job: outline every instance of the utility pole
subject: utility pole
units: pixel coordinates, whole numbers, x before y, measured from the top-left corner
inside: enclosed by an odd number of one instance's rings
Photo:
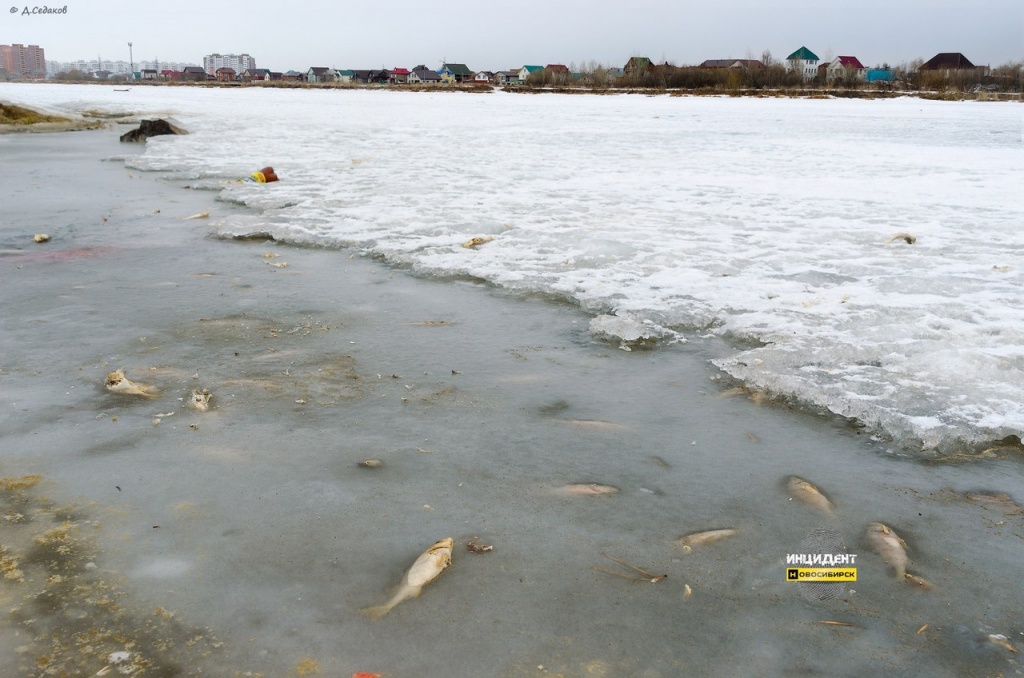
[[[129,49],[130,53],[130,69],[129,80],[134,80],[134,73],[135,75],[132,47],[132,42],[128,42]]]

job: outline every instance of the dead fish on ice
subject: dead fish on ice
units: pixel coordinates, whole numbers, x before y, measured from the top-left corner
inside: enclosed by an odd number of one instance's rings
[[[108,374],[105,383],[106,389],[112,392],[124,395],[138,395],[153,398],[158,397],[158,392],[153,387],[132,382],[125,375],[123,369],[119,369]]]
[[[906,552],[907,546],[905,541],[889,527],[881,523],[875,522],[869,524],[866,534],[866,539],[875,552],[888,564],[893,567],[898,578],[904,579],[925,589],[933,588],[932,584],[919,576],[911,574],[906,571],[909,560]]]
[[[792,475],[787,483],[787,490],[791,496],[817,508],[825,511],[831,513],[834,507],[828,498],[814,485],[806,480]]]
[[[578,483],[564,486],[557,489],[556,491],[562,494],[573,496],[609,496],[618,493],[619,489],[613,486],[596,483]]]
[[[1011,644],[1006,636],[1002,634],[989,634],[987,637],[988,641],[1013,653],[1018,653],[1018,650]]]
[[[738,530],[730,528],[710,530],[689,534],[676,541],[683,548],[684,552],[690,552],[694,546],[701,546],[713,543],[737,534]]]
[[[424,586],[434,580],[451,564],[454,540],[449,537],[438,541],[418,557],[406,574],[398,589],[389,601],[385,605],[363,608],[363,613],[373,618],[379,618],[385,615],[394,607],[405,600],[419,596]]]
[[[192,391],[189,402],[189,406],[199,411],[207,411],[209,408],[209,403],[212,397],[212,395],[210,391],[206,389],[199,390],[197,389]]]
[[[901,240],[908,244],[915,244],[917,238],[910,234],[901,232],[895,234],[887,240],[887,244],[891,244],[897,241]]]
[[[209,211],[202,211],[200,212],[183,219],[186,220],[203,219],[209,217],[210,213]]]
[[[475,237],[466,242],[462,244],[463,248],[472,249],[489,242],[493,240],[493,236],[488,235],[488,236]]]
[[[883,561],[892,566],[895,570],[897,577],[903,579],[906,575],[906,568],[909,561],[906,551],[906,543],[887,525],[877,522],[869,523],[866,534],[866,539],[875,552],[881,557]]]

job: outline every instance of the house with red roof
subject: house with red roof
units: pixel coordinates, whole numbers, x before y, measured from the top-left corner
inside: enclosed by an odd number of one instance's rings
[[[391,84],[407,84],[409,81],[409,77],[411,73],[409,69],[396,67],[388,71],[388,79]]]
[[[864,81],[866,76],[866,70],[862,63],[854,56],[838,56],[826,64],[819,66],[819,72],[823,71],[824,78],[826,83],[860,81]]]

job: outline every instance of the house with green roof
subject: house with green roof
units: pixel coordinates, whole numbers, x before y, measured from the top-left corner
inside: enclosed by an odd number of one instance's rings
[[[473,76],[472,71],[464,64],[454,63],[445,63],[437,72],[441,77],[442,81],[446,83],[460,83],[472,80]]]
[[[624,73],[628,75],[635,73],[644,73],[653,69],[654,66],[652,62],[649,58],[645,57],[634,56],[629,59],[623,69]]]
[[[787,61],[792,72],[801,74],[804,81],[808,81],[812,80],[816,77],[818,67],[819,57],[804,46],[803,46],[787,57]]]
[[[525,65],[519,70],[518,75],[520,82],[526,82],[529,76],[533,73],[543,71],[544,67],[539,65]]]

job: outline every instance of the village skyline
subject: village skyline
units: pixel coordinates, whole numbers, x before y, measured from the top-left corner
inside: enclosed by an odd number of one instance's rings
[[[54,15],[4,13],[0,18],[0,42],[44,45],[53,61],[102,60],[197,62],[203,54],[248,52],[273,71],[304,70],[312,66],[342,69],[429,66],[458,62],[480,70],[512,69],[530,63],[623,65],[631,56],[644,56],[659,64],[696,65],[708,59],[759,58],[767,49],[780,59],[804,44],[821,56],[855,55],[866,65],[907,63],[942,52],[959,51],[980,65],[994,66],[1022,59],[1022,5],[1008,0],[979,0],[968,8],[918,0],[819,3],[808,0],[766,0],[762,3],[728,2],[714,4],[644,0],[627,7],[601,0],[521,0],[511,11],[436,11],[406,0],[394,0],[379,12],[368,12],[347,3],[300,2],[286,9],[264,0],[250,0],[244,12],[231,7],[183,0],[171,11],[121,0],[92,0],[86,5],[68,5],[65,13]],[[128,42],[134,44],[134,59],[128,55]]]
[[[335,64],[312,64],[296,68],[276,69],[258,65],[256,56],[246,52],[236,54],[210,53],[197,61],[146,59],[131,62],[124,59],[85,59],[70,61],[45,60],[47,77],[74,70],[89,73],[102,73],[106,76],[141,74],[150,71],[160,73],[170,70],[181,71],[187,67],[201,66],[210,76],[215,76],[219,66],[233,65],[235,73],[241,75],[244,70],[258,69],[270,73],[306,73],[313,69],[326,69],[334,72],[371,71],[407,71],[419,67],[424,67],[426,63],[382,65],[378,67],[362,68],[367,64],[359,64],[360,68],[355,68],[351,65],[339,66]],[[441,62],[437,67],[425,66],[440,73],[449,63],[465,66],[474,73],[483,72],[494,73],[520,70],[525,67],[558,65],[568,67],[569,71],[603,69],[621,71],[632,58],[648,58],[653,65],[663,64],[645,55],[637,54],[628,57],[620,64],[601,63],[593,60],[583,63],[556,64],[541,60],[500,68],[470,68],[468,63],[450,60]],[[898,62],[883,60],[872,62],[853,53],[836,54],[830,49],[819,56],[815,53],[819,61],[827,63],[841,57],[855,59],[861,68],[888,69],[898,67],[914,69],[939,54],[953,52],[939,52],[929,55],[922,55],[907,62]],[[764,66],[790,61],[795,53],[785,56],[775,55],[767,49],[758,54],[709,56],[698,63],[663,63],[675,67],[700,67],[711,62],[761,62]],[[1006,65],[971,59],[972,65],[981,68]],[[805,44],[799,49],[809,49]]]

